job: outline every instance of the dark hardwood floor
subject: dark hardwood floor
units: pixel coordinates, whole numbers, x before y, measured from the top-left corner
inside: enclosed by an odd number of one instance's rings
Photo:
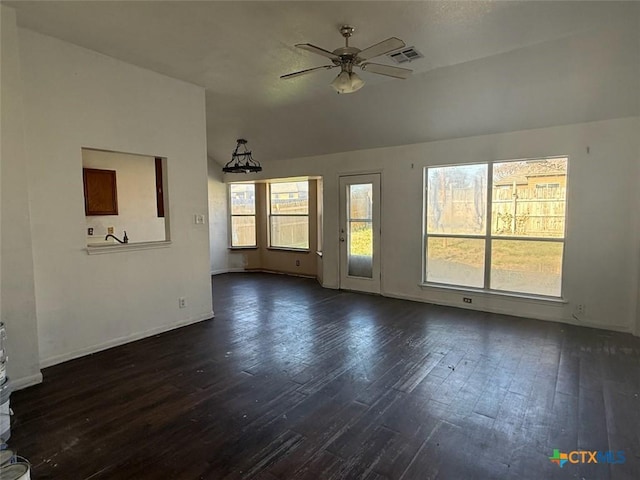
[[[313,280],[266,274],[229,274],[213,277],[215,319],[45,369],[43,384],[12,394],[13,416],[11,446],[33,463],[32,479],[246,479],[406,479],[640,479],[640,339],[624,334],[324,289]],[[553,464],[549,459],[554,450],[624,451],[625,463]]]

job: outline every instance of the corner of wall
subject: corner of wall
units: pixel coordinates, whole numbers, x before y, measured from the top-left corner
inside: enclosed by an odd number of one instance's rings
[[[228,271],[230,263],[228,244],[227,186],[224,182],[220,165],[211,157],[207,157],[208,177],[208,208],[210,248],[210,270],[212,275]]]
[[[18,391],[43,382],[43,376],[41,372],[36,373],[36,374],[16,379],[11,379],[11,386],[13,391]]]
[[[0,259],[0,314],[7,331],[7,350],[10,358],[7,369],[14,385],[29,385],[41,382],[38,342],[34,270],[27,162],[21,65],[18,34],[15,10],[0,5],[2,69],[0,83],[0,135],[2,139],[0,150]]]

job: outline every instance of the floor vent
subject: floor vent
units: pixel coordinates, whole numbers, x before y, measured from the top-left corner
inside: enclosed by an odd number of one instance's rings
[[[420,58],[423,58],[423,55],[413,47],[408,47],[388,54],[388,57],[392,59],[397,64],[407,63]]]

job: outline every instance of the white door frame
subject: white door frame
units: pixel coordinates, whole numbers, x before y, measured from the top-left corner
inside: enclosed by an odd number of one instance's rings
[[[338,239],[339,255],[339,288],[377,294],[381,294],[381,191],[382,175],[380,171],[375,172],[340,174],[338,179],[339,191]],[[348,203],[347,190],[349,185],[371,183],[373,196],[372,213],[373,253],[371,278],[352,276],[348,274],[348,246],[349,242],[348,215]]]

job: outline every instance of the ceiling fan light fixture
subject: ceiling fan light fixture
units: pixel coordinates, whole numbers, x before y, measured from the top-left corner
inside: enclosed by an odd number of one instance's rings
[[[260,163],[252,158],[252,152],[247,149],[246,145],[248,142],[244,139],[237,139],[237,144],[235,149],[232,154],[232,159],[228,162],[227,162],[223,168],[223,173],[256,173],[262,171]],[[244,151],[238,151],[241,147]]]
[[[337,93],[341,94],[352,93],[358,90],[364,86],[364,82],[357,74],[344,70],[331,82],[331,86]]]
[[[350,81],[349,75],[347,71],[343,71],[337,75],[335,79],[330,83],[331,87],[339,93],[349,93],[348,91],[350,87],[351,82]]]
[[[354,92],[358,90],[364,86],[365,82],[355,73],[351,72],[350,74],[351,82],[352,92]]]

